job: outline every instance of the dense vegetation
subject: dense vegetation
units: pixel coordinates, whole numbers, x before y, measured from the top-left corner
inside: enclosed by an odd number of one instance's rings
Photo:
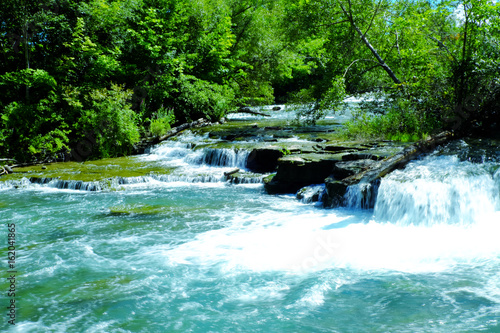
[[[300,115],[306,121],[316,121],[327,109],[339,107],[345,95],[369,92],[384,98],[364,105],[357,114],[356,120],[348,124],[349,135],[384,135],[390,138],[417,138],[444,128],[459,130],[482,130],[500,120],[500,5],[492,0],[433,1],[415,0],[119,0],[0,0],[0,157],[13,157],[20,161],[45,158],[73,150],[83,157],[101,157],[127,154],[143,135],[162,135],[169,126],[203,117],[215,121],[238,106],[266,104],[275,102],[306,103],[311,107]]]

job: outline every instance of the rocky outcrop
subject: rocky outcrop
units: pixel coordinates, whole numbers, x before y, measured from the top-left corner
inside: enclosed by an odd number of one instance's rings
[[[265,188],[268,193],[273,194],[295,193],[300,189],[308,185],[324,183],[325,178],[331,174],[335,163],[339,161],[341,157],[336,155],[329,156],[316,154],[303,154],[301,155],[290,155],[279,159],[278,164],[278,169],[276,175],[270,179],[265,180]]]
[[[276,170],[278,163],[279,158],[283,157],[284,153],[279,147],[267,147],[265,148],[258,148],[253,150],[248,157],[246,165],[246,168],[254,172],[265,173],[272,172]]]
[[[393,150],[379,147],[376,144],[370,148],[361,146],[355,147],[348,147],[328,145],[322,151],[316,147],[316,154],[294,154],[278,159],[277,174],[264,180],[265,188],[269,194],[294,193],[305,186],[325,183],[325,193],[322,197],[325,207],[333,207],[349,205],[365,208],[373,207],[376,197],[380,179],[393,170],[404,166],[419,155],[433,150],[438,145],[445,143],[453,138],[453,133],[446,132],[424,141],[399,149],[395,154]]]
[[[365,203],[363,208],[372,208],[375,202],[376,193],[380,179],[395,169],[403,167],[410,161],[420,155],[434,150],[436,146],[447,142],[453,139],[453,133],[449,132],[443,132],[425,141],[414,144],[407,147],[401,151],[385,159],[374,163],[364,170],[344,178],[335,177],[335,175],[329,177],[325,180],[326,194],[324,198],[325,207],[335,207],[345,205],[347,199],[346,195],[350,187],[357,185],[359,191],[357,200]]]
[[[262,183],[263,177],[261,174],[250,173],[240,172],[239,170],[235,172],[224,173],[224,180],[232,184],[251,184]]]

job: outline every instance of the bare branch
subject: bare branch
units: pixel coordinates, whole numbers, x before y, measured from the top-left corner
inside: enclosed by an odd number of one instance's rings
[[[427,36],[431,39],[436,42],[437,42],[440,47],[445,49],[448,54],[452,57],[455,63],[459,63],[458,62],[456,58],[444,44],[443,42],[432,36]]]

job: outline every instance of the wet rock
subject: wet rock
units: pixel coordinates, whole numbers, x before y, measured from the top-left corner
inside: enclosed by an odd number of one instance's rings
[[[301,188],[313,184],[323,183],[327,177],[331,174],[334,164],[338,161],[334,158],[326,158],[323,156],[319,158],[311,158],[310,153],[308,157],[302,155],[294,156],[294,155],[281,158],[278,162],[278,169],[276,174],[272,179],[265,182],[265,188],[269,194],[290,193],[295,193]]]
[[[336,207],[343,206],[345,202],[345,198],[344,196],[347,191],[348,185],[339,180],[337,180],[333,177],[328,177],[325,181],[325,194],[327,194],[323,196],[323,202],[325,207]]]
[[[360,159],[362,160],[347,161],[339,162],[334,165],[332,172],[333,178],[340,180],[359,173],[367,169],[373,165],[375,161],[371,159]]]
[[[241,170],[238,168],[237,168],[231,171],[225,172],[224,171],[224,176],[226,176],[226,177],[237,173]]]
[[[431,152],[439,145],[450,141],[453,137],[453,133],[449,132],[443,132],[423,142],[416,143],[406,147],[406,148],[390,157],[380,161],[376,161],[365,170],[340,180],[334,177],[330,177],[325,181],[326,193],[324,202],[326,207],[333,207],[340,206],[345,204],[345,196],[349,187],[363,184],[365,190],[358,192],[362,195],[356,199],[360,202],[368,202],[367,206],[369,206],[376,196],[374,193],[381,178],[398,168],[404,167],[407,163],[421,154]]]
[[[265,148],[259,148],[252,150],[247,160],[246,167],[248,169],[255,172],[264,173],[275,171],[278,165],[278,159],[284,155],[283,151],[277,147],[269,147]]]
[[[31,183],[36,184],[46,184],[52,181],[55,178],[49,177],[30,177],[29,180]]]
[[[347,154],[342,157],[342,160],[345,161],[354,161],[359,160],[370,159],[375,161],[379,161],[384,159],[386,157],[369,153],[353,153],[351,154]]]
[[[262,183],[262,175],[258,174],[250,173],[237,172],[229,175],[225,175],[225,181],[226,181],[233,184],[249,184]]]
[[[296,197],[299,200],[305,203],[318,202],[321,198],[325,190],[325,186],[323,185],[311,185],[313,186],[308,186],[304,187],[297,192]]]
[[[346,151],[355,151],[360,149],[355,147],[338,146],[334,145],[330,145],[322,146],[318,145],[318,147],[325,151],[334,153]]]
[[[275,106],[271,109],[274,111],[278,111],[281,110],[281,107],[277,106]]]

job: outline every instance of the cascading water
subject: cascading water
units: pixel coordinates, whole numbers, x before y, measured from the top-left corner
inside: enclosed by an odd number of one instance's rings
[[[468,225],[483,222],[498,210],[500,206],[499,197],[500,193],[499,172],[494,170],[497,166],[489,164],[477,164],[464,161],[460,161],[456,156],[430,156],[421,161],[414,162],[403,171],[398,170],[383,179],[379,189],[374,216],[377,221],[388,221],[402,225],[428,225],[451,224]]]
[[[150,149],[148,154],[138,157],[139,160],[148,161],[159,163],[163,166],[163,171],[152,173],[146,176],[134,177],[114,177],[100,181],[67,180],[47,177],[31,177],[21,182],[17,181],[0,184],[0,189],[17,187],[22,186],[26,187],[30,184],[41,185],[53,188],[86,191],[98,191],[118,188],[123,185],[157,182],[166,182],[213,183],[230,181],[231,183],[244,184],[250,184],[261,183],[264,176],[245,172],[246,164],[251,151],[243,149],[215,148],[205,148],[196,149],[197,144],[206,144],[207,137],[196,136],[188,134],[180,136],[178,141],[168,141]],[[236,179],[228,179],[224,173],[236,168],[242,169],[242,176]],[[218,142],[211,139],[211,143]]]
[[[18,332],[284,332],[497,332],[500,326],[500,243],[497,238],[500,233],[500,162],[476,164],[450,156],[431,155],[387,176],[380,183],[374,209],[358,209],[370,205],[358,194],[371,190],[367,187],[353,188],[350,207],[326,210],[297,200],[291,195],[266,195],[261,184],[230,186],[222,180],[224,172],[241,167],[246,155],[244,151],[200,147],[204,138],[181,137],[177,142],[172,141],[152,149],[151,153],[137,158],[145,163],[159,164],[166,172],[146,176],[113,178],[115,191],[77,191],[49,185],[54,179],[31,184],[26,177],[15,189],[8,185],[0,188],[0,217],[6,224],[16,224],[18,313],[15,327],[8,326],[6,320],[0,321],[0,330]],[[305,200],[321,193],[322,185],[303,190]],[[1,292],[0,304],[9,304],[7,293]],[[207,164],[200,156],[211,154]],[[195,183],[196,177],[210,177]]]

